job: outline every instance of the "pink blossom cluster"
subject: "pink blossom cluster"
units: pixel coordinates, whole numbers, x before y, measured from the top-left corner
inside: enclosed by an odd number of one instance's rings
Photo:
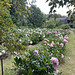
[[[62,35],[58,38],[63,39],[63,36]]]
[[[66,36],[63,38],[67,40],[69,38],[68,35],[64,35]]]
[[[68,43],[68,42],[65,38],[63,41],[64,43]]]
[[[34,53],[38,55],[38,50],[34,50]]]
[[[55,68],[58,67],[59,63],[58,59],[56,57],[52,57],[51,60],[51,64],[52,62]]]
[[[44,40],[48,42],[49,42],[49,40],[45,38]]]
[[[65,45],[63,43],[60,43],[60,45],[58,41],[56,44],[61,46],[62,47]]]
[[[48,34],[52,34],[52,32],[47,32]]]
[[[57,31],[53,32],[55,34],[58,32],[55,32]]]
[[[65,30],[71,33],[73,31],[69,30]]]
[[[59,42],[55,43],[58,45],[59,45]]]
[[[65,45],[62,43],[60,43],[60,46],[63,47]]]
[[[65,55],[61,54],[61,58],[64,58],[64,56]]]
[[[55,43],[52,41],[50,45],[50,47],[54,47],[53,46]]]

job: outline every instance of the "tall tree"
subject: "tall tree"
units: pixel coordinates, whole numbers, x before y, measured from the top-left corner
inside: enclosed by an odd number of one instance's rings
[[[12,19],[13,23],[17,25],[17,26],[21,26],[26,24],[27,22],[27,18],[30,11],[29,12],[29,7],[27,5],[27,0],[12,0],[11,4],[12,2],[12,8],[11,6],[10,12]]]
[[[43,14],[39,8],[34,5],[31,5],[31,14],[28,18],[28,19],[30,22],[31,24],[32,22],[33,27],[42,27],[42,26],[44,22],[42,21],[44,21],[44,17]]]
[[[70,15],[72,20],[73,18],[74,13],[75,15],[75,0],[46,0],[46,2],[49,2],[50,9],[50,13],[55,13],[56,12],[55,8],[57,8],[58,6],[58,8],[66,6],[69,8],[71,6],[73,6],[74,7],[72,12],[72,10],[68,10],[67,12],[69,17]]]

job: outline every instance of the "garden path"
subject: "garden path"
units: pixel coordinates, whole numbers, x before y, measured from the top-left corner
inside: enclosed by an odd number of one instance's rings
[[[75,75],[75,33],[73,31],[69,36],[69,41],[66,45],[65,56],[65,63],[64,64],[59,66],[59,71],[62,72],[62,75]],[[70,59],[67,58],[70,57]]]

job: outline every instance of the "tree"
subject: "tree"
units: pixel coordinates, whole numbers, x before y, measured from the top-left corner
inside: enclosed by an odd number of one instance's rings
[[[29,22],[34,26],[32,27],[42,27],[42,26],[44,22],[42,21],[44,21],[44,17],[43,14],[39,8],[34,5],[31,5],[31,10],[32,8],[31,13],[31,14],[28,18]]]
[[[12,3],[11,9],[10,7],[10,12],[13,23],[18,26],[25,26],[27,23],[27,18],[30,13],[30,8],[29,8],[27,0],[12,0],[11,4]]]
[[[16,32],[12,31],[13,28],[16,27],[13,23],[12,19],[11,18],[10,11],[9,11],[12,5],[13,4],[9,4],[13,1],[11,0],[1,0],[0,3],[0,45],[3,45],[9,49],[7,50],[11,50],[9,51],[13,50],[17,50],[26,49],[24,48],[26,47],[21,44],[17,42],[17,39]]]
[[[73,15],[75,14],[74,10],[75,12],[75,0],[46,0],[46,2],[49,2],[50,9],[50,13],[55,13],[56,12],[55,8],[57,8],[58,6],[58,8],[66,6],[68,7],[73,6],[74,8],[72,13],[72,10],[68,10],[67,12],[69,17],[70,15],[72,20],[73,18],[74,20]]]
[[[5,0],[7,1],[3,0],[5,1],[0,1],[0,45],[4,40],[4,38],[2,37],[6,36],[11,27],[15,26],[14,25],[11,19],[11,16],[9,10],[11,6],[12,5],[8,3],[10,3],[10,1]]]

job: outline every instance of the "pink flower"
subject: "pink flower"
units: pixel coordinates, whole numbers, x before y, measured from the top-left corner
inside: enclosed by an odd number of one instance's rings
[[[58,45],[59,45],[59,42],[55,43]]]
[[[65,45],[62,43],[59,45],[62,47]]]
[[[53,47],[53,44],[48,45],[51,47]]]
[[[68,42],[65,38],[63,41],[64,43],[68,43]]]
[[[68,35],[64,35],[66,36],[63,38],[67,40],[69,38]]]
[[[46,46],[46,44],[43,45]]]
[[[51,44],[55,45],[53,44],[55,44],[53,40]]]
[[[45,44],[48,42],[44,41]]]
[[[38,51],[36,50],[34,50],[34,54],[35,52],[38,56]]]
[[[53,63],[54,67],[57,67],[59,64],[59,62],[57,58],[56,57],[52,57],[51,59],[51,63]]]
[[[70,60],[70,57],[67,58]]]
[[[49,34],[50,33],[51,34],[53,32],[46,32]]]
[[[57,31],[53,32],[55,34],[58,32],[55,32]]]
[[[49,40],[46,41],[49,42]]]
[[[65,55],[61,54],[61,58],[64,58],[64,56]]]
[[[58,34],[56,34],[56,37],[58,37]]]
[[[46,37],[44,40],[47,41]]]

